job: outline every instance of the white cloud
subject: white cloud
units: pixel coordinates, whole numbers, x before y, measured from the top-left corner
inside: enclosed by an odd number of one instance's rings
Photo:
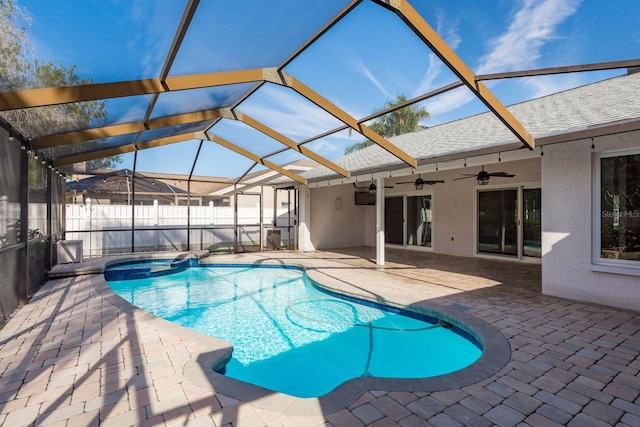
[[[425,93],[432,89],[436,80],[441,74],[445,67],[441,60],[433,53],[429,55],[429,64],[425,73],[413,96],[417,96]],[[444,23],[447,23],[446,18],[441,14],[439,14],[437,22],[436,31],[454,51],[459,45],[461,40],[456,27],[446,27]]]
[[[368,80],[388,99],[394,99],[395,95],[381,84],[379,80],[375,77],[371,71],[363,62],[363,61],[354,57],[354,61],[352,63],[355,69]]]
[[[541,54],[541,50],[545,44],[558,38],[557,29],[559,25],[576,12],[581,0],[524,0],[521,7],[514,15],[508,28],[502,35],[488,42],[489,53],[481,59],[476,70],[477,75],[501,71],[519,70],[537,67]],[[428,105],[428,109],[432,115],[447,112],[471,102],[475,98],[470,92],[464,89],[459,89],[440,96]],[[567,79],[560,83],[552,84],[551,79],[537,80],[530,79],[526,84],[533,89],[533,96],[542,96],[557,90],[569,88]],[[423,81],[425,85],[435,79],[435,74],[439,71],[435,65],[431,65]],[[455,47],[459,43],[459,39],[454,39]]]
[[[542,76],[526,79],[521,82],[532,90],[531,98],[536,98],[559,92],[585,84],[584,76],[577,74],[566,74],[568,75]]]
[[[265,91],[264,98],[268,102],[248,102],[243,105],[240,111],[266,124],[272,128],[294,140],[302,140],[340,126],[342,123],[318,107],[290,90],[264,85],[259,91]]]
[[[465,87],[460,87],[449,92],[441,96],[435,98],[428,104],[427,109],[432,117],[436,116],[439,114],[443,114],[453,110],[474,100],[475,97],[470,90]]]
[[[514,15],[514,19],[506,32],[496,39],[490,42],[491,50],[477,69],[478,74],[530,68],[535,66],[537,61],[540,57],[540,51],[544,44],[556,38],[556,28],[577,10],[580,0],[526,0],[520,10]]]

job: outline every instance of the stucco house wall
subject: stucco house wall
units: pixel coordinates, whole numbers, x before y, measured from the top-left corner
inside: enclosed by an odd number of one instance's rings
[[[354,205],[354,187],[350,184],[327,187],[314,188],[310,189],[310,237],[313,247],[321,249],[362,246],[366,244],[365,231],[367,222],[364,218],[369,210],[373,210],[375,216],[375,208],[371,206]]]
[[[385,189],[385,196],[390,197],[397,196],[431,194],[433,203],[433,251],[440,253],[463,256],[475,256],[474,226],[475,222],[475,198],[478,187],[484,190],[514,188],[524,183],[540,183],[540,157],[528,159],[511,161],[485,165],[488,171],[504,171],[517,174],[514,178],[493,178],[489,185],[479,187],[473,178],[457,180],[464,173],[477,173],[479,167],[473,167],[440,171],[436,173],[422,174],[422,179],[443,179],[445,183],[426,187],[421,191],[416,191],[411,184],[395,184],[395,182],[412,181],[416,176],[400,177],[385,180],[395,188]],[[324,249],[359,246],[375,246],[375,206],[354,205],[354,187],[350,184],[311,189],[311,222],[310,235],[315,249]],[[335,209],[338,197],[342,202],[342,209]]]
[[[596,153],[620,149],[636,147],[640,146],[640,132],[629,132],[602,137],[594,138],[592,151],[592,139],[585,139],[545,147],[545,155],[542,164],[543,191],[542,212],[543,217],[542,248],[542,292],[546,294],[590,302],[637,310],[640,305],[640,276],[597,271],[592,262],[593,220],[593,204],[594,200],[593,179],[595,164],[594,160]]]

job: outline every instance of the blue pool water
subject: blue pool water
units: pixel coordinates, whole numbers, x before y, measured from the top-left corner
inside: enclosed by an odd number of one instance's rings
[[[233,356],[226,368],[225,375],[273,390],[300,397],[315,397],[325,394],[349,379],[365,376],[396,378],[422,378],[453,372],[471,364],[480,357],[481,351],[475,344],[443,326],[329,295],[312,285],[303,271],[298,268],[242,266],[202,266],[188,268],[173,274],[141,279],[108,281],[109,286],[119,295],[134,305],[165,319],[206,334],[231,342],[234,347]]]

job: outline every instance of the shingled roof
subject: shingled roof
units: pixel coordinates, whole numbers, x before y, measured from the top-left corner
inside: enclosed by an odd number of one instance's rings
[[[513,105],[508,108],[511,112],[536,139],[555,134],[566,133],[594,126],[640,118],[640,73],[634,73],[591,84]],[[443,156],[474,151],[483,148],[506,146],[517,142],[513,134],[492,114],[490,112],[435,126],[416,132],[389,138],[393,143],[410,155],[422,161]],[[377,167],[401,168],[406,166],[393,156],[378,146],[372,146],[362,150],[335,160],[336,164],[354,172],[370,170],[373,164]],[[327,168],[320,166],[300,175],[308,179],[331,178],[335,173]]]

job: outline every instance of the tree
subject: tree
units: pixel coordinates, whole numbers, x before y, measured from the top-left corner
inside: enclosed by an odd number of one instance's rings
[[[67,67],[49,62],[44,64],[30,58],[33,50],[29,39],[27,29],[31,19],[25,8],[20,7],[12,0],[0,0],[0,90],[4,92],[45,87],[73,86],[93,83],[90,79],[79,79],[76,66]],[[98,101],[90,101],[52,106],[6,111],[1,114],[24,136],[29,138],[104,125],[106,121],[107,115],[104,102]],[[114,167],[121,162],[121,155],[89,162],[87,166],[91,168],[102,167]],[[79,151],[72,146],[68,155]]]
[[[414,105],[409,105],[386,114],[374,120],[369,128],[378,134],[386,138],[417,131],[423,128],[419,124],[419,120],[429,119],[430,115],[426,109],[418,107]],[[349,145],[345,150],[345,154],[349,154],[375,144],[371,139]],[[406,95],[398,95],[395,101],[389,101],[385,103],[382,109],[378,109],[373,113],[384,110],[403,103],[407,101]]]

